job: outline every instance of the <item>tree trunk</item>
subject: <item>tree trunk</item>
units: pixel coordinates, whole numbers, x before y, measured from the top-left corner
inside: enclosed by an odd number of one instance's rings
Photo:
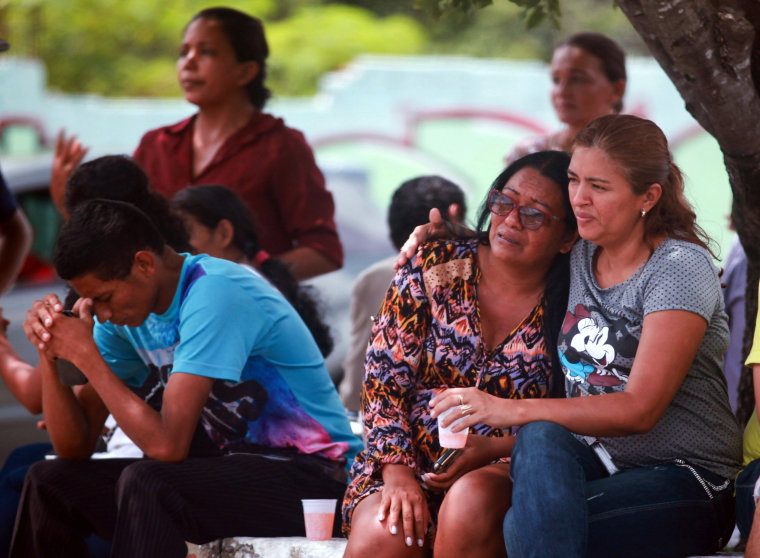
[[[649,47],[654,57],[668,75],[685,101],[686,108],[705,130],[715,137],[722,151],[734,198],[732,217],[740,240],[748,257],[748,272],[746,306],[747,325],[744,352],[746,356],[751,343],[757,309],[757,287],[760,276],[760,124],[760,98],[756,81],[760,82],[760,48],[757,38],[760,27],[760,6],[753,0],[716,1],[712,0],[617,0],[618,5]],[[749,417],[754,400],[750,373],[745,368],[740,385],[740,400],[746,401],[738,413],[744,424]]]

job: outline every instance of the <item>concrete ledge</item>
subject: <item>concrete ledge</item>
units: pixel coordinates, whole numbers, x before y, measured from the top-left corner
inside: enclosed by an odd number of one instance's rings
[[[187,558],[342,558],[346,544],[346,539],[333,539],[326,541],[310,541],[303,537],[261,538],[248,537],[235,537],[212,542],[202,545],[187,543],[188,549]],[[728,551],[709,556],[692,556],[688,558],[744,557],[744,553]]]
[[[346,544],[346,539],[333,539],[325,541],[310,541],[303,537],[260,538],[256,537],[235,537],[200,545],[188,544],[188,558],[342,558]]]

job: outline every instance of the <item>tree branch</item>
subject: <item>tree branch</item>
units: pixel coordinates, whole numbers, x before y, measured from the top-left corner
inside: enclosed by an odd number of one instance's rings
[[[756,36],[755,28],[740,8],[725,2],[716,8],[711,0],[617,0],[618,5],[649,47],[652,54],[666,72],[686,102],[686,108],[703,127],[718,140],[724,153],[741,157],[760,153],[760,136],[754,131],[760,118],[760,98],[752,76],[750,57]],[[736,112],[736,107],[742,107],[741,118]]]

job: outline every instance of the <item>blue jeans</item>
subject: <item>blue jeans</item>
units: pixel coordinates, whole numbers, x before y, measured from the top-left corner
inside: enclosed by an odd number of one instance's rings
[[[26,473],[31,465],[43,459],[45,455],[53,449],[50,443],[35,443],[22,446],[13,450],[0,471],[0,558],[7,558],[17,510]]]
[[[672,463],[624,470],[612,476],[608,475],[593,451],[563,427],[549,422],[537,422],[521,427],[512,453],[511,474],[514,484],[511,508],[504,521],[504,535],[509,558],[538,557],[542,558],[625,557],[678,557],[693,554],[710,554],[720,549],[728,539],[733,528],[734,508],[732,483],[704,469]]]
[[[744,540],[748,540],[752,524],[755,511],[755,504],[753,496],[754,485],[760,475],[760,459],[755,459],[744,468],[737,477],[736,482],[736,523],[741,535]]]

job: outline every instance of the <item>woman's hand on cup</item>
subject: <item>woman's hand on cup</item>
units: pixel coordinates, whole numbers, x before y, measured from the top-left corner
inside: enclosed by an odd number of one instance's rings
[[[509,406],[513,401],[490,395],[476,388],[450,388],[435,395],[430,401],[431,415],[434,419],[450,408],[458,405],[460,413],[453,412],[442,420],[442,426],[447,427],[456,421],[456,425],[452,428],[452,432],[458,432],[477,424],[485,424],[496,427],[505,428],[511,426],[505,418],[504,407]]]
[[[86,154],[89,148],[82,145],[75,135],[67,137],[64,130],[61,129],[57,137],[56,145],[51,174],[50,185],[50,190],[51,198],[59,211],[65,218],[67,216],[64,205],[65,191],[65,187],[66,183]]]
[[[424,493],[413,472],[408,466],[399,464],[385,464],[382,472],[384,484],[378,514],[378,521],[385,524],[389,532],[393,535],[401,534],[404,538],[407,546],[423,546],[430,517],[429,511]]]

